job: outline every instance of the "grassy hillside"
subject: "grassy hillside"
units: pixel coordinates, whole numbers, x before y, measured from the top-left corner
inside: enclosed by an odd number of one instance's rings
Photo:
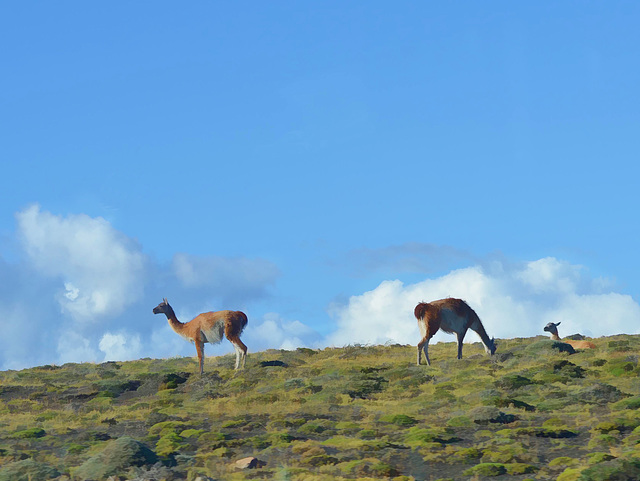
[[[233,355],[208,359],[201,378],[194,358],[53,366],[0,373],[0,480],[75,479],[104,479],[114,474],[126,479],[194,479],[199,475],[221,480],[266,479],[297,480],[372,479],[390,478],[399,480],[476,479],[518,480],[531,479],[585,480],[620,479],[640,479],[640,365],[640,336],[618,336],[595,339],[597,349],[571,354],[559,351],[550,339],[541,337],[499,341],[497,355],[488,357],[479,343],[464,346],[464,360],[455,360],[455,343],[442,343],[431,346],[432,367],[415,366],[415,347],[399,345],[250,353],[245,372],[233,372]],[[255,456],[264,464],[252,470],[236,470],[231,463],[246,456]]]

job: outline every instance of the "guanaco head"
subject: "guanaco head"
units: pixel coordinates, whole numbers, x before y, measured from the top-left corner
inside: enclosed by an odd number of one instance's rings
[[[491,338],[491,339],[488,344],[485,348],[486,352],[491,355],[495,354],[495,353],[497,349],[497,344],[495,340],[495,338]]]
[[[169,304],[167,299],[165,297],[162,302],[157,306],[153,309],[153,313],[156,314],[164,313],[168,316],[171,314],[173,314],[173,310]]]
[[[557,326],[560,325],[561,322],[556,323],[550,322],[544,327],[544,329],[543,330],[552,334],[556,334],[556,336],[558,332],[557,330]]]

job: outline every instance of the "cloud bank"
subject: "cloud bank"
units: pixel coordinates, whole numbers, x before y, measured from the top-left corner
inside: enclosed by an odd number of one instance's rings
[[[119,315],[127,307],[140,298],[144,284],[145,258],[139,246],[114,228],[103,218],[92,218],[83,214],[64,217],[41,211],[39,205],[34,205],[17,214],[19,236],[28,259],[37,273],[60,281],[60,288],[55,297],[63,311],[79,322],[92,322],[101,317]]]
[[[640,332],[640,306],[630,296],[612,292],[606,279],[591,278],[583,267],[553,258],[545,258],[535,261],[510,265],[498,261],[484,267],[476,266],[455,270],[446,275],[405,286],[400,280],[385,281],[373,290],[350,298],[345,305],[334,307],[333,314],[338,327],[328,338],[329,343],[337,346],[353,343],[376,344],[390,342],[406,344],[418,344],[419,334],[412,310],[418,302],[434,300],[451,296],[465,299],[477,312],[490,335],[505,338],[541,335],[545,323],[562,321],[561,336],[579,332],[588,336],[598,336]],[[453,340],[444,333],[437,333],[436,340]],[[466,340],[474,343],[478,337],[472,334]]]

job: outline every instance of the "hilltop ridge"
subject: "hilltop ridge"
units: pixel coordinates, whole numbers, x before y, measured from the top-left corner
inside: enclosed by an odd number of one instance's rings
[[[480,343],[466,344],[462,361],[456,359],[455,342],[441,343],[430,346],[432,366],[415,366],[416,346],[347,346],[343,348],[280,350],[249,353],[246,370],[234,372],[232,355],[206,359],[204,376],[198,375],[195,358],[149,359],[98,364],[70,364],[0,372],[0,481],[51,479],[120,479],[193,480],[199,476],[223,480],[266,479],[315,480],[366,479],[424,480],[467,479],[557,479],[561,481],[605,479],[615,473],[618,479],[639,479],[640,467],[640,335],[620,335],[594,339],[597,348],[570,354],[546,337],[499,339],[497,353],[489,358]],[[237,470],[232,462],[251,455],[263,462],[253,470]]]

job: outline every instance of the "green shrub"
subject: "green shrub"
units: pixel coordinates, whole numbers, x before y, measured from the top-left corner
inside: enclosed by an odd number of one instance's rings
[[[267,436],[262,435],[256,436],[245,438],[241,441],[244,446],[249,446],[255,450],[261,450],[265,449],[271,445],[270,439]]]
[[[575,466],[579,464],[578,460],[570,457],[564,456],[559,457],[555,458],[549,462],[549,466],[552,467],[562,466],[563,467],[570,467]]]
[[[283,431],[284,432],[276,432],[269,434],[268,441],[270,445],[277,446],[283,446],[292,442],[296,439],[287,432]]]
[[[179,433],[179,434],[182,438],[197,437],[198,437],[207,432],[201,429],[186,429]]]
[[[496,408],[492,406],[482,406],[472,409],[469,415],[470,419],[476,424],[485,425],[490,423],[507,424],[515,421],[517,416],[510,414],[506,414],[500,411]]]
[[[635,375],[634,371],[636,367],[636,364],[628,361],[622,360],[611,361],[607,367],[607,368],[612,375],[616,377]]]
[[[607,434],[598,434],[600,435],[593,436],[590,440],[587,446],[589,450],[594,449],[612,447],[618,445],[620,441],[614,436]]]
[[[355,434],[362,430],[362,428],[360,424],[349,421],[343,421],[335,424],[335,428],[338,433],[343,434]]]
[[[456,462],[457,461],[467,462],[476,459],[481,458],[482,454],[479,449],[473,447],[468,448],[464,448],[456,450],[452,455],[452,461]]]
[[[325,431],[326,429],[325,427],[317,423],[311,422],[307,422],[298,429],[299,433],[308,435],[319,434]]]
[[[0,481],[26,481],[47,480],[55,478],[61,474],[56,469],[49,465],[35,461],[31,459],[26,459],[24,460],[18,461],[6,464],[0,470]]]
[[[243,419],[232,419],[234,420],[229,420],[222,423],[221,427],[224,428],[235,428],[240,427],[245,425],[247,421]]]
[[[585,370],[579,366],[566,360],[563,360],[558,362],[553,365],[553,373],[563,376],[567,378],[584,378]]]
[[[619,410],[622,409],[635,410],[640,409],[640,396],[634,396],[614,403],[612,407]]]
[[[167,390],[176,389],[180,385],[186,382],[190,376],[191,373],[181,372],[179,373],[170,373],[165,375],[162,379],[159,390],[169,389]]]
[[[82,452],[86,450],[87,446],[75,443],[69,443],[66,448],[68,454],[77,454]]]
[[[300,347],[296,349],[296,352],[302,354],[306,357],[309,357],[318,353],[316,352],[319,352],[312,349],[301,347]]]
[[[574,400],[579,403],[598,404],[603,404],[615,402],[629,396],[626,394],[621,392],[617,387],[603,383],[596,383],[592,385],[578,390],[574,395]]]
[[[119,380],[113,380],[107,381],[100,382],[95,385],[95,389],[99,391],[97,397],[115,398],[127,391],[136,391],[142,384],[142,382],[137,380],[129,380],[125,381]]]
[[[363,429],[356,434],[357,437],[363,439],[375,439],[377,435],[376,431],[371,429]]]
[[[397,470],[392,466],[372,457],[368,457],[363,459],[357,459],[342,463],[340,463],[338,467],[342,473],[347,475],[358,476],[358,480],[362,476],[366,476],[369,480],[371,475],[375,475],[377,479],[384,477],[387,478],[398,474]]]
[[[580,477],[581,473],[580,469],[574,468],[566,468],[556,479],[556,481],[577,481]],[[605,480],[600,480],[603,481]]]
[[[221,446],[227,438],[227,436],[221,433],[217,432],[205,432],[199,436],[197,441],[198,445],[203,445],[207,446],[211,448],[215,448]]]
[[[284,389],[289,390],[304,387],[305,385],[305,380],[302,378],[293,378],[291,379],[287,379],[284,383]]]
[[[488,449],[484,449],[481,461],[484,463],[508,463],[514,460],[514,454],[511,449],[498,449],[496,450]]]
[[[589,459],[589,463],[590,465],[612,460],[617,458],[607,453],[600,452],[596,452],[594,453],[590,453],[587,455]]]
[[[42,422],[54,419],[58,417],[59,415],[60,414],[53,411],[49,411],[51,412],[46,412],[36,417],[36,421],[41,422]]]
[[[176,433],[176,434],[190,428],[190,423],[185,422],[181,421],[164,421],[155,424],[149,428],[148,435],[151,437],[159,436],[163,436],[170,433]]]
[[[619,426],[609,421],[605,421],[599,423],[593,428],[594,430],[605,434],[610,432],[614,430],[618,430]]]
[[[103,479],[113,475],[122,475],[129,467],[136,466],[152,465],[157,462],[157,455],[146,446],[138,441],[129,437],[125,436],[108,443],[102,451],[87,460],[75,471],[74,476],[86,479]]]
[[[173,432],[169,432],[160,437],[156,444],[156,453],[160,456],[166,457],[179,451],[184,445],[182,437],[177,434]]]
[[[46,435],[45,429],[37,428],[29,428],[29,429],[18,431],[12,434],[11,437],[17,439],[33,439],[40,438]]]
[[[473,425],[473,424],[470,418],[466,416],[455,416],[451,418],[447,421],[446,425],[450,427],[469,427]]]
[[[540,428],[535,430],[535,434],[537,437],[558,439],[565,438],[572,438],[578,436],[579,433],[575,431],[567,429],[552,428],[552,429]]]
[[[513,406],[514,408],[523,409],[528,412],[532,412],[536,410],[535,406],[529,404],[525,402],[512,398],[496,398],[492,401],[496,407],[506,407]]]
[[[505,465],[507,472],[507,474],[515,476],[515,475],[530,474],[537,472],[538,468],[532,465],[524,463],[511,463]]]
[[[370,399],[372,394],[382,392],[388,382],[389,381],[375,373],[377,372],[365,368],[362,369],[360,374],[355,375],[346,386],[342,393],[349,395],[352,399]]]
[[[402,414],[398,414],[391,417],[383,418],[386,421],[399,426],[412,426],[418,423],[419,421],[412,417]]]
[[[306,456],[301,458],[301,462],[306,465],[316,467],[326,465],[332,465],[338,463],[338,459],[334,457],[330,456],[326,454],[318,454],[311,456]]]
[[[616,481],[637,481],[640,477],[640,459],[636,459],[629,460],[617,459],[600,463],[590,467],[583,471],[578,479],[581,481],[601,481],[605,480]]]
[[[404,439],[405,443],[411,446],[415,446],[424,445],[432,443],[439,443],[444,444],[453,443],[459,441],[460,439],[446,434],[439,430],[428,429],[416,427],[411,427],[406,432]]]
[[[631,350],[631,348],[629,345],[629,341],[627,340],[612,340],[608,342],[608,346],[609,350],[613,351],[624,352]]]
[[[490,477],[499,476],[507,473],[507,470],[504,464],[498,463],[482,463],[475,466],[464,471],[462,475],[469,476],[483,476]]]
[[[536,406],[537,410],[541,412],[549,412],[554,413],[565,408],[566,407],[576,403],[570,397],[562,395],[562,396],[558,398],[547,398],[540,402]]]
[[[379,477],[383,477],[388,478],[398,475],[399,471],[391,465],[381,462],[375,464],[371,466],[371,470],[373,474]]]

